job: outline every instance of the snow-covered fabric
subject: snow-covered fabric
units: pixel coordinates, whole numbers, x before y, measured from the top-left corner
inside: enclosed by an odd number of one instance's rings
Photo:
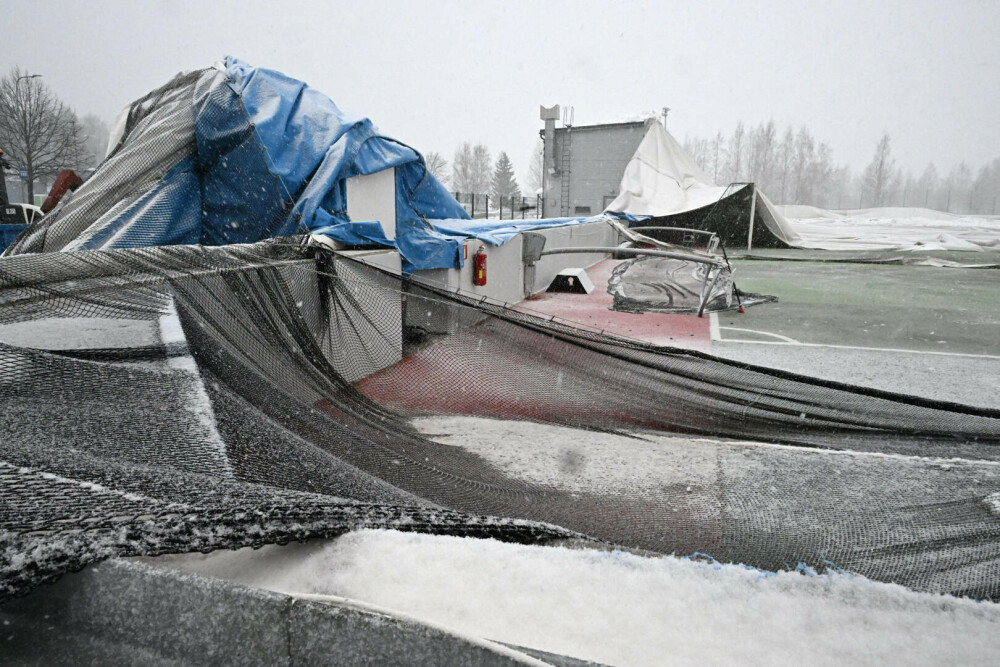
[[[795,245],[805,248],[832,250],[878,250],[931,251],[952,250],[978,252],[988,249],[1000,248],[1000,216],[955,215],[923,208],[889,207],[835,211],[800,205],[778,206],[800,238]]]
[[[620,186],[620,194],[606,207],[606,211],[658,217],[670,216],[709,207],[745,187],[753,187],[748,184],[737,184],[735,188],[716,185],[711,177],[702,170],[690,155],[662,125],[654,122],[650,124],[645,136],[626,167]],[[756,191],[756,206],[763,209],[758,216],[776,238],[787,245],[797,245],[797,235],[784,218],[761,192]]]
[[[732,191],[714,184],[711,177],[702,170],[678,142],[658,123],[651,123],[624,172],[619,195],[605,209],[609,211],[625,212],[656,216],[672,215],[710,205]]]
[[[273,70],[256,68],[232,57],[215,67],[183,75],[131,105],[116,133],[122,134],[113,152],[67,207],[38,224],[8,254],[186,244],[220,245],[251,242],[348,223],[346,183],[349,178],[394,168],[397,242],[407,270],[458,266],[457,241],[435,233],[429,219],[467,220],[467,212],[426,168],[422,156],[411,147],[381,134],[370,119],[344,112],[327,97],[302,82]]]
[[[514,545],[489,541],[366,530],[313,544],[159,558],[153,563],[289,594],[329,595],[376,607],[388,615],[403,615],[439,625],[466,636],[479,637],[609,665],[699,665],[990,664],[1000,652],[1000,605],[916,592],[833,571],[818,575],[806,568],[767,572],[736,565],[722,565],[705,558],[645,557],[625,552]]]

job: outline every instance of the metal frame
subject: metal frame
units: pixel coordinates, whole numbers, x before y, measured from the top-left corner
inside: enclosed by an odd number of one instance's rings
[[[714,232],[683,227],[657,226],[641,226],[639,227],[629,227],[628,230],[633,232],[654,231],[673,231],[703,235],[709,237],[707,248],[707,253],[713,253],[718,246],[719,242],[718,235]]]
[[[578,247],[556,248],[547,250],[543,249],[536,257],[540,258],[547,255],[580,253],[585,254],[605,253],[616,259],[619,254],[655,256],[694,262],[709,265],[700,297],[697,315],[701,317],[707,304],[707,299],[726,265],[718,260],[698,254],[686,252],[677,252],[640,248],[591,246],[589,247]]]

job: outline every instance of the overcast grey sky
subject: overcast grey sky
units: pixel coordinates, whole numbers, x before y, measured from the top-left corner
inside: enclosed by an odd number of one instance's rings
[[[110,121],[124,105],[181,71],[207,66],[227,54],[305,80],[348,110],[367,115],[385,132],[425,152],[439,150],[449,161],[461,140],[486,143],[494,155],[506,149],[522,179],[540,125],[538,104],[574,105],[576,124],[611,122],[670,106],[668,129],[679,138],[729,133],[737,121],[803,125],[832,147],[836,162],[863,169],[883,132],[890,132],[898,164],[919,174],[931,160],[943,174],[962,159],[975,168],[1000,155],[1000,1],[799,2],[473,2],[239,2],[119,1],[63,2],[0,0],[0,73],[15,65],[43,75],[47,84],[80,114],[94,113]]]

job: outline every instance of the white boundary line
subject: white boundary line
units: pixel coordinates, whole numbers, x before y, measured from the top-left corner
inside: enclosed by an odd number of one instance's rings
[[[719,329],[723,329],[735,331],[739,331],[777,338],[784,343],[798,345],[805,345],[798,341],[789,337],[765,331],[733,327],[719,327]],[[726,339],[718,339],[724,341]]]
[[[906,349],[840,345],[795,342],[730,339],[721,339],[717,342],[726,343],[757,344],[766,345],[781,345],[852,350],[858,350],[926,355],[946,356],[991,359],[1000,360],[1000,355],[978,354]],[[754,332],[763,334],[765,332]],[[776,334],[768,334],[776,336]]]
[[[716,312],[709,312],[710,338],[711,341],[721,341],[720,329],[718,321],[718,316]]]

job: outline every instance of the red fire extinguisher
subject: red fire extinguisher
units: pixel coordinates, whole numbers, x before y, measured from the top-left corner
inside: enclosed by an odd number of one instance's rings
[[[476,253],[474,257],[473,284],[476,286],[485,286],[487,283],[487,258],[485,246],[481,245]]]

